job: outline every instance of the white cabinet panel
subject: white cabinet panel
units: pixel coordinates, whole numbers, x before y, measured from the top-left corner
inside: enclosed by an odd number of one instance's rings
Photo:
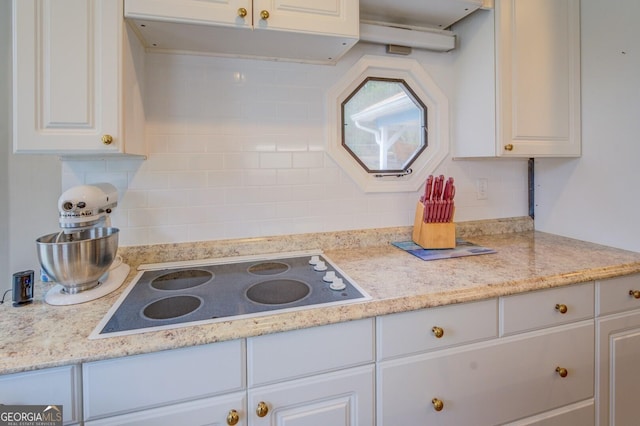
[[[377,380],[378,404],[378,423],[385,425],[399,424],[476,425],[494,425],[521,418],[593,397],[594,363],[594,321],[585,321],[576,324],[424,354],[379,363]],[[440,412],[430,403],[434,398],[444,402]],[[567,368],[568,375],[563,378],[556,371],[557,367]]]
[[[446,306],[401,313],[378,317],[377,322],[377,359],[380,360],[458,345],[497,337],[498,310],[496,299],[491,299],[483,301]],[[437,331],[443,333],[439,338],[436,334]],[[437,326],[440,330],[434,330]]]
[[[638,424],[637,397],[640,393],[640,371],[637,367],[640,359],[640,310],[624,313],[607,316],[597,321],[598,365],[597,395],[598,405],[598,421],[600,426],[633,426]]]
[[[131,43],[122,19],[122,2],[114,0],[13,0],[13,7],[13,145],[15,153],[45,153],[67,155],[106,154],[127,154],[144,155],[144,119],[140,86],[136,79],[141,65],[141,52],[131,53],[140,46]]]
[[[226,426],[228,417],[231,410],[235,410],[239,418],[237,426],[246,426],[246,391],[238,393],[167,406],[155,409],[151,409],[129,414],[85,422],[85,426],[177,426]]]
[[[575,157],[581,155],[580,29],[580,0],[495,0],[495,10],[479,11],[454,25],[453,29],[461,41],[455,54],[456,91],[455,95],[453,153],[454,157]]]
[[[84,417],[88,420],[171,404],[243,389],[245,385],[245,362],[243,340],[232,341],[192,347],[83,364],[83,383]]]
[[[354,321],[261,336],[247,339],[248,377],[248,385],[253,386],[350,367],[374,362],[374,340],[373,318]]]
[[[592,282],[583,284],[536,291],[500,298],[501,323],[500,327],[501,335],[505,335],[564,324],[594,317],[594,284]]]
[[[374,365],[369,365],[282,383],[249,389],[248,396],[249,426],[374,426]],[[261,402],[267,411],[261,418],[257,413],[257,408]]]
[[[640,277],[637,273],[632,275],[624,276],[600,281],[596,282],[597,303],[596,308],[597,315],[602,315],[634,309],[640,309],[640,298],[636,298],[640,293]]]
[[[79,369],[76,365],[34,371],[0,376],[0,404],[9,405],[61,405],[63,409],[63,424],[74,424],[81,421],[81,387]]]
[[[593,399],[590,399],[555,410],[507,424],[509,426],[595,426],[595,408]]]
[[[358,41],[359,31],[359,6],[357,1],[347,0],[227,0],[210,1],[147,0],[125,0],[125,17],[133,22],[146,48],[156,51],[193,52],[227,56],[285,60],[318,63],[334,63]]]

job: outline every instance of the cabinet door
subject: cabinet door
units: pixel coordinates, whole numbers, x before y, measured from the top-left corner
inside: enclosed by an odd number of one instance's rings
[[[357,37],[359,33],[359,9],[358,2],[347,0],[253,0],[253,20],[255,28],[268,28],[300,32],[349,36]],[[268,13],[268,18],[264,18],[264,12]]]
[[[581,144],[580,97],[580,61],[579,0],[498,0],[496,4],[496,39],[497,129],[496,148],[498,156],[579,156]]]
[[[308,378],[284,382],[279,384],[249,389],[248,398],[249,426],[317,426],[321,425],[342,426],[374,426],[374,365],[368,365],[332,373],[313,376]],[[258,412],[261,407],[262,412]]]
[[[18,153],[26,152],[47,153],[82,152],[90,151],[117,152],[119,144],[117,140],[110,145],[103,145],[102,136],[108,134],[117,139],[121,134],[119,108],[121,90],[119,76],[122,35],[122,13],[121,2],[114,0],[13,0],[14,26],[14,66],[13,70],[14,86],[14,151]]]
[[[600,426],[633,426],[638,424],[637,397],[640,393],[640,371],[637,364],[640,359],[640,311],[608,316],[597,321],[598,367],[598,379],[596,383],[598,421]]]
[[[125,0],[125,17],[139,19],[170,20],[176,22],[211,25],[225,25],[250,28],[252,24],[251,19],[251,0]],[[245,13],[240,10],[246,10],[246,16],[241,16]]]
[[[0,404],[9,405],[63,405],[63,424],[76,424],[80,422],[81,405],[80,400],[80,375],[77,366],[66,366],[64,367],[52,368],[29,372],[19,373],[0,376]]]
[[[245,380],[244,374],[245,364],[243,340],[230,341],[100,361],[83,364],[83,408],[85,420],[92,420],[204,398],[244,390]]]
[[[173,426],[177,425],[184,426],[224,426],[235,423],[227,421],[228,416],[235,414],[239,417],[236,426],[246,426],[246,392],[239,393],[178,404],[165,406],[160,408],[147,410],[139,412],[92,421],[85,422],[85,426]],[[235,413],[231,414],[233,409]]]
[[[444,426],[475,425],[496,425],[557,408],[593,397],[594,367],[594,321],[585,321],[580,323],[452,349],[380,362],[377,378],[378,403],[377,407],[378,425],[405,425],[424,424]],[[568,374],[564,378],[555,370],[559,367],[567,369]]]

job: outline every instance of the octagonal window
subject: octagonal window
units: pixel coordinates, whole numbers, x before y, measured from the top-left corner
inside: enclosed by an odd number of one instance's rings
[[[342,147],[369,173],[385,173],[402,172],[408,170],[413,162],[428,145],[427,128],[427,108],[414,93],[409,85],[402,79],[367,77],[341,104],[342,130]]]

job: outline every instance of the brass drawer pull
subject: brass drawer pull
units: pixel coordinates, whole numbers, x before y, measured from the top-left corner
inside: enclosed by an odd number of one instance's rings
[[[562,314],[563,314],[567,313],[568,309],[566,305],[564,304],[556,304],[555,307],[556,310]]]
[[[234,409],[233,409],[229,411],[229,412],[226,420],[228,425],[231,426],[238,424],[239,420],[239,416],[238,412]]]
[[[440,327],[434,326],[432,329],[432,331],[434,335],[436,338],[440,338],[443,337],[444,333],[444,330]]]
[[[265,402],[261,401],[260,401],[256,409],[256,413],[258,417],[265,417],[268,413],[269,410],[267,405]]]
[[[433,406],[435,410],[436,411],[438,412],[443,410],[444,406],[444,405],[443,401],[437,398],[433,398],[432,401]]]
[[[629,293],[629,295],[636,299],[640,299],[640,291],[638,290],[630,290]]]
[[[555,371],[557,372],[560,377],[564,378],[568,376],[568,370],[565,368],[560,367],[558,366]]]

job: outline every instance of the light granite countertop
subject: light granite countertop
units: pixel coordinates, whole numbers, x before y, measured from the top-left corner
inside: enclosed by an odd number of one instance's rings
[[[410,240],[411,228],[404,227],[229,241],[141,247],[123,247],[118,251],[132,268],[128,279],[120,289],[95,301],[69,306],[49,306],[42,300],[50,284],[37,283],[34,303],[14,309],[10,302],[0,305],[0,374],[5,374],[216,342],[358,319],[399,312],[482,299],[624,275],[640,272],[640,254],[534,231],[530,222],[523,217],[512,220],[485,221],[458,225],[458,235],[471,242],[494,249],[498,253],[426,262],[393,246],[390,242]],[[136,334],[128,336],[89,340],[88,336],[134,277],[138,264],[180,260],[187,260],[312,249],[320,249],[349,276],[372,296],[372,300],[338,306],[311,308],[298,311]]]

